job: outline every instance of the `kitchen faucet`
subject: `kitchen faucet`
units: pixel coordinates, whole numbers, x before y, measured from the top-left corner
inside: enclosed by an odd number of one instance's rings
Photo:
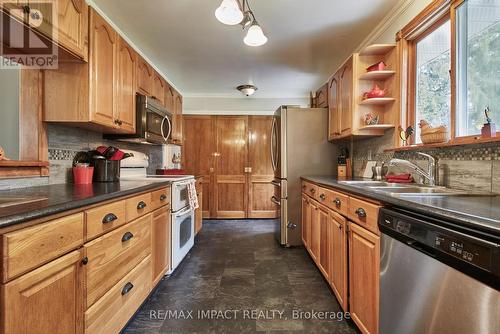
[[[425,179],[427,179],[430,186],[436,186],[436,159],[430,155],[422,152],[417,152],[418,155],[428,158],[428,167],[426,171],[417,165],[409,161],[395,158],[390,160],[389,166],[404,166],[414,171],[419,174],[421,179],[421,183],[424,183]]]

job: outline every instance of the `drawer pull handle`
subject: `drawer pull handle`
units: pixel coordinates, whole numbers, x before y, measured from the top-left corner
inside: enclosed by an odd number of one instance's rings
[[[303,185],[302,189],[305,190],[307,189],[307,186],[305,185]]]
[[[140,201],[137,205],[137,209],[140,210],[141,210],[147,207],[147,205],[144,201]]]
[[[323,201],[326,199],[326,195],[324,194],[322,194],[318,197]]]
[[[89,260],[88,261],[88,257],[84,257],[81,261],[82,264],[84,265],[88,264]]]
[[[123,241],[121,242],[125,242],[130,240],[135,236],[130,232],[126,232],[123,236],[121,240]]]
[[[341,202],[339,198],[337,198],[333,201],[336,206],[339,207],[341,206]]]
[[[165,201],[167,198],[168,197],[164,194],[163,193],[160,197],[160,201]]]
[[[311,188],[310,191],[313,195],[316,191],[314,188]]]
[[[104,224],[110,223],[118,219],[118,217],[114,214],[112,213],[108,213],[110,214],[105,215],[102,221],[103,225]]]
[[[358,208],[355,212],[358,216],[360,218],[365,218],[367,216],[366,211],[362,208]]]
[[[122,295],[122,296],[127,294],[128,293],[133,289],[134,285],[130,282],[128,282],[123,288],[121,293]]]

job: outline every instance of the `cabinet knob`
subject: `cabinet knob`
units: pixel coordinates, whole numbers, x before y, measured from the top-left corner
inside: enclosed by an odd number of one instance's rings
[[[110,214],[105,215],[102,221],[103,225],[104,224],[110,223],[118,219],[118,217],[114,214],[112,213],[108,213]]]
[[[137,205],[137,209],[140,210],[141,210],[147,207],[147,205],[144,201],[140,201]]]
[[[316,191],[314,188],[311,188],[310,191],[313,195]]]
[[[88,264],[89,260],[88,257],[84,257],[81,261],[82,264],[84,265]]]
[[[133,289],[134,285],[130,282],[128,282],[123,288],[121,293],[122,295],[122,296],[127,294],[128,293]]]
[[[342,206],[341,205],[341,202],[339,198],[337,198],[332,202],[338,207]]]
[[[130,240],[135,236],[130,232],[126,232],[123,236],[121,240],[123,242],[125,242]]]
[[[163,193],[160,197],[160,201],[165,201],[167,198],[168,197],[164,194]]]
[[[355,213],[357,214],[359,218],[363,218],[367,216],[365,215],[367,215],[365,210],[363,208],[359,208],[357,209],[356,209]]]
[[[326,195],[324,194],[322,194],[318,197],[323,201],[326,199]]]

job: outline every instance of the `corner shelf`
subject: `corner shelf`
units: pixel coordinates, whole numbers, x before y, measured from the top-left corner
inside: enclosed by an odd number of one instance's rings
[[[358,78],[361,80],[384,80],[393,76],[396,72],[392,70],[384,70],[380,71],[375,71],[367,72],[363,74]]]
[[[358,103],[361,105],[385,105],[393,102],[397,99],[389,97],[388,97],[385,97],[381,98],[370,98],[363,100]]]
[[[378,124],[374,125],[366,125],[359,128],[360,131],[367,130],[385,130],[393,128],[395,128],[395,125],[389,124]]]
[[[395,48],[395,44],[375,44],[367,47],[361,51],[360,51],[359,55],[362,56],[369,56],[384,55],[388,53],[390,51]]]

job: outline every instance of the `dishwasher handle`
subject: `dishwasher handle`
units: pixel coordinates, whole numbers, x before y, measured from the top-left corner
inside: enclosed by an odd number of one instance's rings
[[[407,240],[406,243],[409,246],[433,258],[436,258],[436,252],[433,248],[426,245],[416,240]]]

